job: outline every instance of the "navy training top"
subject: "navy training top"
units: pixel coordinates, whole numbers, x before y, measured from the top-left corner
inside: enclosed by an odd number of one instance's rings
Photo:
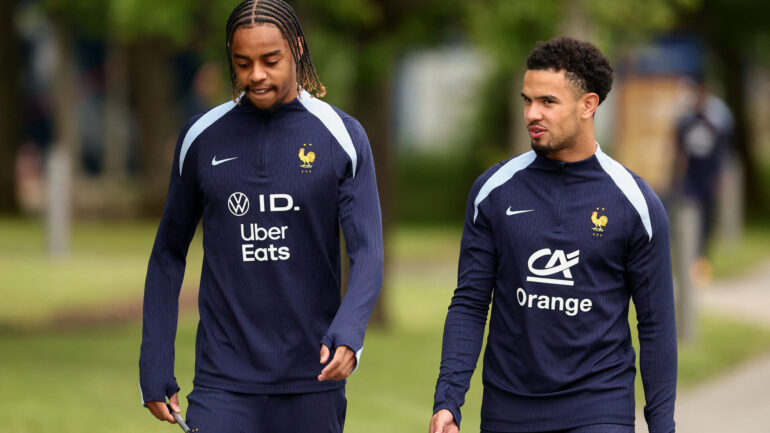
[[[259,111],[244,97],[239,104],[228,102],[188,121],[177,143],[167,200],[149,262],[145,286],[140,367],[140,385],[143,401],[163,401],[179,390],[174,374],[174,344],[178,312],[178,298],[183,278],[187,251],[199,220],[202,220],[204,253],[198,301],[200,316],[196,341],[195,384],[244,393],[269,394],[317,392],[342,387],[345,381],[317,381],[323,366],[318,362],[321,343],[332,349],[342,345],[352,348],[360,358],[367,323],[383,280],[383,250],[381,216],[370,142],[359,122],[341,111],[304,92],[298,98],[271,111]],[[344,233],[350,265],[347,293],[341,301],[340,225]]]
[[[484,392],[481,417],[482,430],[515,432],[550,431],[603,423],[634,425],[634,396],[635,360],[628,320],[630,298],[635,304],[641,348],[640,365],[646,398],[645,415],[651,433],[673,432],[677,361],[676,331],[667,216],[660,201],[645,182],[597,148],[596,153],[586,160],[570,163],[552,160],[531,151],[492,167],[473,184],[468,202],[459,263],[458,282],[445,323],[441,366],[434,399],[434,411],[450,409],[459,425],[465,395],[480,352],[490,301],[492,306],[483,373]]]

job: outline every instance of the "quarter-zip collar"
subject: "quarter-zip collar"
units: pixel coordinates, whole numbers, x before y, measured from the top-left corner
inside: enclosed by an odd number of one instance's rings
[[[302,104],[297,97],[289,102],[277,105],[273,110],[262,110],[255,107],[247,97],[243,96],[242,95],[239,106],[235,109],[245,112],[254,113],[261,117],[268,118],[278,118],[288,113],[301,111],[304,109]]]
[[[534,169],[556,173],[560,173],[567,171],[573,174],[579,174],[587,170],[595,170],[599,165],[597,155],[602,152],[597,142],[596,152],[588,158],[579,161],[567,162],[551,159],[545,156],[538,154],[535,159],[529,167]]]

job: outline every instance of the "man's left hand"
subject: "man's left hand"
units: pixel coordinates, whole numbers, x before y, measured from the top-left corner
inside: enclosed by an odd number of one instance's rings
[[[350,348],[346,346],[337,346],[334,356],[330,363],[324,368],[318,378],[319,381],[333,380],[338,381],[347,378],[352,372],[356,365],[357,361],[354,351]],[[322,345],[320,352],[320,363],[324,364],[329,361],[330,351],[326,345]]]

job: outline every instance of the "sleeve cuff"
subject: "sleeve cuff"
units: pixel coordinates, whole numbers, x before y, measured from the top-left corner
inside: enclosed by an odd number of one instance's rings
[[[355,355],[356,359],[356,365],[353,370],[352,369],[351,375],[356,372],[360,364],[360,360],[363,349],[363,346],[362,348],[357,351],[356,351]]]
[[[167,398],[171,398],[174,394],[178,393],[180,389],[175,380],[173,384],[167,388],[165,395],[163,394],[145,394],[140,383],[139,387],[142,406],[146,407],[146,403],[154,401],[166,402]]]

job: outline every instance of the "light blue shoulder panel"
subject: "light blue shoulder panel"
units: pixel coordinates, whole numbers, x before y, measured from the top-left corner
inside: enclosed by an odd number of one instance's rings
[[[509,180],[519,171],[530,165],[536,159],[536,152],[530,151],[510,160],[505,164],[491,176],[486,181],[481,188],[474,202],[474,216],[473,220],[475,224],[478,213],[478,208],[481,202],[496,188],[500,186]]]
[[[181,177],[185,157],[195,139],[206,129],[219,119],[225,115],[237,105],[237,103],[233,101],[229,101],[211,109],[198,119],[189,129],[185,136],[180,153],[179,168]]]
[[[653,234],[648,206],[641,190],[629,171],[619,163],[602,152],[600,147],[597,145],[596,156],[602,168],[611,178],[630,202],[640,216],[645,229],[651,241]]]
[[[328,104],[314,97],[307,92],[303,90],[300,95],[299,100],[308,111],[320,120],[331,133],[351,159],[353,177],[355,177],[357,165],[357,154],[351,138],[341,118],[335,110]]]

